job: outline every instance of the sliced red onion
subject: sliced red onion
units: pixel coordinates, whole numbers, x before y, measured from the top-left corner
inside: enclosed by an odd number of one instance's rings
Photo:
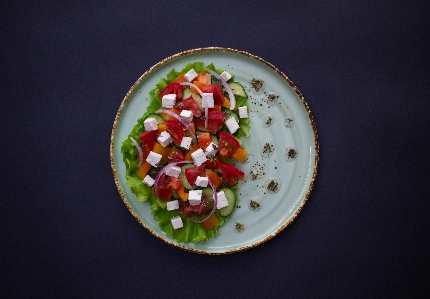
[[[203,92],[199,89],[200,88],[195,85],[195,84],[188,82],[183,82],[179,84],[182,85],[187,85],[193,87],[199,92],[200,96],[203,96]]]
[[[202,98],[203,101],[203,93],[195,84],[187,82],[183,82],[179,84],[183,85],[187,85],[195,88],[199,93]],[[207,128],[208,122],[208,109],[209,108],[205,107],[205,128]]]
[[[139,162],[138,167],[140,167],[142,165],[143,161],[143,152],[141,147],[136,141],[136,140],[131,137],[130,138],[131,140],[135,146],[139,154]]]
[[[219,75],[215,72],[205,67],[204,67],[207,72],[208,72],[220,81],[228,93],[230,100],[230,110],[232,110],[234,109],[236,104],[235,97],[231,88],[225,80]]]
[[[157,113],[165,113],[175,118],[181,122],[189,131],[190,132],[192,137],[194,141],[194,142],[198,142],[197,141],[195,134],[192,130],[190,126],[187,121],[186,121],[180,116],[173,112],[169,110],[164,109],[160,109],[155,112]]]
[[[201,220],[189,220],[192,222],[197,223],[201,223],[207,221],[214,213],[216,209],[217,205],[218,197],[217,198],[217,193],[216,189],[214,185],[208,177],[208,179],[209,184],[212,188],[214,193],[214,205],[209,215],[203,219]]]
[[[187,160],[185,161],[179,161],[170,163],[161,169],[157,175],[154,182],[153,186],[154,186],[155,195],[158,199],[157,188],[158,182],[162,174],[168,169],[173,166],[174,166],[182,164],[193,163],[192,161]]]

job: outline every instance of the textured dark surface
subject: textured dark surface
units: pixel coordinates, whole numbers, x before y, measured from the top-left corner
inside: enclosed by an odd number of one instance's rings
[[[67,1],[57,2],[3,1],[0,5],[0,93],[2,105],[0,112],[2,154],[1,159],[1,198],[0,297],[5,298],[39,297],[44,298],[224,298],[260,298],[264,296],[299,298],[381,298],[430,296],[429,212],[430,78],[430,8],[424,1],[275,1],[241,4],[232,1],[190,2],[155,1],[151,4],[119,1]],[[189,253],[170,246],[154,237],[133,218],[120,198],[111,173],[109,151],[111,129],[118,107],[129,88],[147,69],[168,56],[189,49],[210,46],[228,47],[246,51],[263,58],[287,74],[305,96],[315,118],[320,142],[320,165],[314,190],[303,210],[291,226],[267,243],[242,253],[222,256],[208,256]]]

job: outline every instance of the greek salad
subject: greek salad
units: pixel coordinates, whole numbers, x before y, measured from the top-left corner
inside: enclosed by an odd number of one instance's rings
[[[185,65],[181,71],[171,70],[166,78],[162,78],[150,94],[149,104],[145,113],[138,121],[123,144],[121,150],[126,167],[126,176],[127,184],[140,202],[149,202],[152,214],[164,232],[180,242],[199,242],[208,240],[218,234],[218,228],[233,214],[236,204],[238,182],[244,180],[244,172],[239,167],[247,158],[248,152],[241,144],[240,136],[249,136],[248,97],[242,85],[234,80],[234,76],[226,71],[218,69],[212,64],[205,66],[201,61]]]

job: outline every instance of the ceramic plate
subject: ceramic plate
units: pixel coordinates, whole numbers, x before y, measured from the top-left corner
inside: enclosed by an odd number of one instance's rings
[[[142,75],[132,87],[123,100],[116,116],[112,132],[110,152],[112,169],[117,187],[124,203],[137,220],[155,236],[176,247],[197,253],[212,254],[234,253],[254,247],[272,238],[288,226],[300,212],[310,195],[316,177],[318,162],[318,144],[316,127],[309,108],[302,95],[290,79],[274,66],[258,57],[246,52],[225,48],[203,48],[191,50],[174,55],[158,63]],[[149,91],[154,88],[160,78],[164,78],[171,69],[181,70],[186,63],[199,61],[208,64],[213,63],[217,68],[226,70],[235,76],[235,81],[242,83],[248,93],[249,111],[251,122],[250,138],[241,137],[244,145],[249,152],[248,160],[240,167],[245,173],[245,181],[239,183],[238,202],[232,217],[227,219],[224,225],[219,228],[219,235],[207,241],[196,244],[190,243],[179,243],[163,232],[151,215],[149,204],[137,201],[135,196],[126,185],[125,175],[126,169],[122,159],[121,146],[138,119],[143,115],[149,102]],[[252,88],[251,80],[255,77],[264,81],[263,89],[256,93]]]

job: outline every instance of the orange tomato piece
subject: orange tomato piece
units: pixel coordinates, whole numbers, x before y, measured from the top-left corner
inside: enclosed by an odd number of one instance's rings
[[[141,166],[136,171],[138,176],[142,179],[144,179],[146,176],[151,166],[147,161],[143,162]]]
[[[236,159],[236,160],[242,163],[245,161],[248,155],[248,152],[246,150],[239,148],[231,155]]]
[[[206,86],[206,84],[200,82],[195,80],[194,82],[193,80],[193,84],[197,86],[200,90],[203,86]],[[197,94],[199,94],[199,92],[192,86],[191,85],[190,90],[193,92]]]
[[[215,188],[216,189],[217,189],[221,186],[222,182],[221,178],[212,170],[210,169],[206,169],[206,173],[209,179],[213,184]]]
[[[215,213],[213,213],[211,217],[207,220],[199,224],[206,230],[208,230],[218,225],[219,224],[219,220]]]
[[[211,142],[211,134],[208,132],[199,132],[198,136],[197,137],[199,145],[201,148],[206,149],[206,148]]]
[[[197,81],[205,85],[211,85],[211,75],[207,73],[199,73],[195,80],[193,81]]]

